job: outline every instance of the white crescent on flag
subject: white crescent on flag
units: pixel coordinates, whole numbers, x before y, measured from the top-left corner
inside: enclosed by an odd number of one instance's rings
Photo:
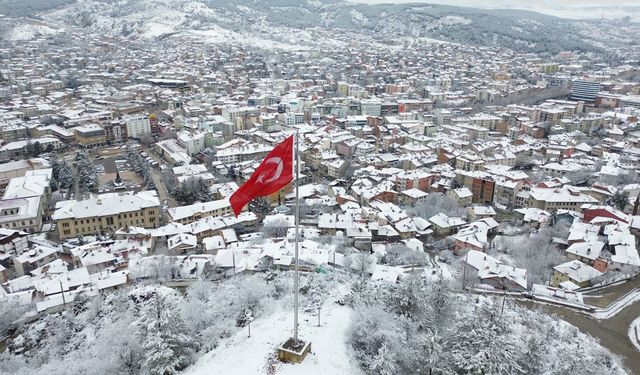
[[[283,167],[284,167],[282,159],[279,157],[271,157],[265,161],[265,165],[271,163],[276,163],[277,167],[275,173],[269,178],[265,181],[263,182],[270,183],[274,181],[280,177],[283,171]],[[258,182],[262,183],[265,177],[265,174],[260,174],[260,175],[257,180]]]

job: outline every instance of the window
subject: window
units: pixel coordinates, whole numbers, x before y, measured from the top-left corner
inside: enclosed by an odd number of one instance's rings
[[[70,230],[64,230],[63,233],[65,235],[70,235],[71,231],[70,233]]]

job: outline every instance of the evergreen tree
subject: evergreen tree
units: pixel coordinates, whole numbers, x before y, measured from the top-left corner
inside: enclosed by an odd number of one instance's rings
[[[156,375],[166,375],[175,374],[189,365],[195,352],[198,348],[196,340],[191,337],[187,328],[180,315],[178,315],[176,306],[167,301],[164,296],[155,292],[155,309],[150,309],[146,320],[147,330],[147,335],[142,346],[145,352],[143,365],[143,374]]]
[[[488,306],[484,305],[477,312],[474,318],[462,320],[450,340],[449,350],[451,357],[451,366],[458,374],[507,375],[524,374],[517,361],[519,353],[518,344],[512,337],[508,323],[501,317],[495,306]]]

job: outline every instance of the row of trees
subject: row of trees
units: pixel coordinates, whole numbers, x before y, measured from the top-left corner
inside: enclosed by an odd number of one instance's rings
[[[94,165],[86,151],[79,151],[75,157],[75,162],[74,162],[77,174],[77,179],[79,187],[82,192],[86,192],[98,185],[98,177],[97,170]]]
[[[144,179],[145,187],[148,190],[155,190],[156,188],[155,182],[154,182],[150,171],[152,167],[148,161],[140,154],[140,152],[128,146],[127,147],[127,159],[133,170],[137,173]]]
[[[51,152],[54,150],[54,146],[52,144],[48,144],[45,148],[39,141],[32,142],[28,141],[25,147],[25,152],[27,156],[33,157],[37,157],[41,156],[42,153],[47,152]]]
[[[182,183],[170,192],[173,197],[179,202],[184,205],[188,205],[197,202],[205,202],[213,200],[214,198],[209,186],[207,184],[201,177],[190,177],[182,182]]]
[[[498,303],[484,298],[473,303],[471,298],[454,294],[445,279],[429,282],[419,277],[410,276],[397,284],[373,284],[369,281],[361,280],[355,283],[349,301],[356,308],[348,338],[356,357],[366,374],[376,375],[407,374],[444,375],[479,374],[503,375],[526,374],[530,375],[555,374],[625,374],[616,358],[579,330],[546,315],[515,306],[507,306],[503,311]]]

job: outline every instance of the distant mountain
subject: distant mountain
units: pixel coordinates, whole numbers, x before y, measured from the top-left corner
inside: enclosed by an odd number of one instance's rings
[[[425,4],[380,4],[372,5],[351,3],[341,0],[203,0],[199,1],[177,0],[84,0],[80,1],[58,0],[40,0],[20,1],[35,11],[18,11],[20,0],[0,0],[0,13],[11,14],[4,9],[11,5],[13,13],[38,15],[42,20],[87,28],[104,34],[136,35],[153,38],[186,31],[200,31],[226,33],[262,33],[270,28],[286,27],[299,30],[313,28],[340,29],[361,33],[389,37],[425,37],[467,44],[504,47],[523,52],[543,52],[556,53],[564,50],[601,51],[605,43],[622,44],[627,42],[622,36],[608,35],[600,41],[592,37],[598,33],[585,33],[585,22],[565,19],[522,10],[492,10]],[[46,12],[41,3],[51,3],[56,10]],[[588,28],[598,27],[591,21]]]

